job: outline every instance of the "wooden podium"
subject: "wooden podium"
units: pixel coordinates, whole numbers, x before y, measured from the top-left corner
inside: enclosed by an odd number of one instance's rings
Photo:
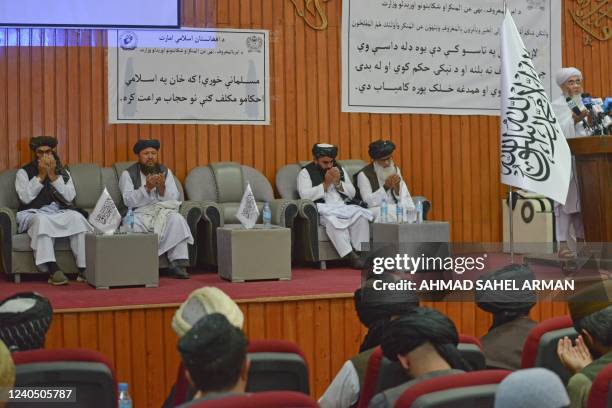
[[[594,136],[569,139],[568,143],[576,161],[577,178],[579,186],[581,209],[585,232],[586,242],[607,242],[609,246],[612,241],[612,136]]]

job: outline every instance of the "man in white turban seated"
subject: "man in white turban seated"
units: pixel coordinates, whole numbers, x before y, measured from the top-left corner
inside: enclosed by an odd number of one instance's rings
[[[368,210],[357,205],[349,204],[356,194],[356,190],[347,173],[335,160],[338,152],[337,147],[331,144],[319,143],[312,147],[313,161],[303,168],[298,175],[298,191],[301,198],[311,200],[316,203],[320,218],[320,222],[325,228],[326,232],[339,255],[348,258],[351,262],[353,267],[358,268],[362,266],[359,256],[354,250],[361,251],[361,244],[369,241],[369,222],[375,217]]]
[[[396,215],[396,206],[400,205],[405,218],[404,221],[411,222],[416,221],[416,209],[405,182],[402,178],[400,170],[395,164],[392,157],[396,145],[391,140],[377,140],[369,144],[369,152],[372,162],[359,171],[356,176],[356,181],[361,197],[375,217],[376,222],[384,222],[381,217],[381,206],[384,200],[388,205],[387,222],[397,222]]]
[[[33,250],[37,269],[50,275],[48,282],[53,285],[63,285],[68,283],[66,276],[57,266],[54,249],[54,242],[56,238],[68,237],[79,271],[78,281],[84,281],[82,274],[86,266],[85,255],[85,234],[94,230],[73,203],[77,193],[69,171],[63,167],[55,150],[57,139],[49,136],[31,137],[30,148],[36,155],[32,161],[16,172],[15,186],[20,202],[16,219],[19,233],[27,232],[30,237],[30,245]]]
[[[158,159],[159,141],[151,139],[137,141],[133,149],[134,153],[138,155],[138,161],[123,172],[120,178],[119,185],[125,205],[134,209],[134,232],[155,232],[159,238],[158,255],[166,254],[170,263],[169,273],[172,277],[182,279],[190,278],[185,268],[188,266],[188,244],[193,244],[193,238],[186,220],[178,212],[181,203],[178,201],[180,196],[171,170],[159,163]]]
[[[582,84],[583,77],[581,72],[573,67],[561,69],[556,76],[556,82],[562,91],[562,95],[553,101],[552,108],[558,120],[564,135],[567,139],[590,135],[585,125],[590,118],[587,110],[580,109],[583,89]],[[564,205],[555,202],[555,209],[556,237],[559,244],[559,257],[570,258],[576,255],[574,251],[569,248],[567,243],[570,233],[570,226],[572,226],[577,240],[584,240],[584,231],[580,209],[580,200],[577,180],[575,176],[575,160],[572,156],[572,168],[568,194]],[[574,106],[574,111],[569,107],[568,102]],[[578,115],[575,111],[581,111]]]

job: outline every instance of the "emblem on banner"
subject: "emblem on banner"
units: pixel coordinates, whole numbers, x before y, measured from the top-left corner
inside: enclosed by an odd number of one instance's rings
[[[246,43],[247,48],[249,53],[252,52],[256,52],[260,53],[263,45],[263,40],[261,36],[252,35],[247,38]]]
[[[527,0],[527,8],[528,10],[539,9],[543,11],[545,10],[545,1],[543,0]]]
[[[612,2],[609,0],[578,0],[577,5],[574,9],[570,9],[569,11],[575,23],[579,25],[587,34],[601,41],[608,41],[612,36]],[[585,35],[584,39],[586,44],[590,44],[591,38]]]
[[[137,35],[132,31],[125,31],[120,34],[119,39],[119,46],[124,50],[133,50],[136,48],[137,44]]]

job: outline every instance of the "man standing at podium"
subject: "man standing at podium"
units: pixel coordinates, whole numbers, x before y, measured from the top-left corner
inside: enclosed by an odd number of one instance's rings
[[[400,204],[403,208],[402,213],[407,214],[406,222],[414,222],[417,216],[416,209],[405,182],[402,178],[400,170],[394,163],[392,156],[396,146],[391,140],[377,140],[369,144],[368,153],[372,159],[371,163],[359,171],[356,176],[356,181],[361,197],[375,217],[375,222],[382,222],[380,215],[381,205],[385,199],[388,205],[387,222],[396,222],[396,206]]]
[[[171,170],[159,163],[158,158],[159,140],[138,140],[133,149],[134,153],[138,155],[138,161],[123,172],[119,181],[119,185],[125,205],[134,209],[134,231],[139,232],[154,232],[158,234],[159,240],[158,255],[166,254],[170,263],[170,273],[172,277],[182,279],[189,278],[186,268],[188,264],[188,245],[194,242],[188,225],[183,216],[178,213],[180,205],[180,195]]]
[[[562,91],[562,95],[553,101],[552,106],[564,135],[567,139],[589,135],[589,131],[585,125],[589,115],[587,110],[581,110],[574,101],[581,102],[580,98],[583,91],[582,83],[583,79],[582,73],[576,68],[569,67],[560,69],[556,76],[556,82]],[[577,240],[584,241],[584,231],[580,207],[580,199],[576,177],[575,160],[572,155],[572,169],[567,197],[564,205],[555,202],[555,220],[556,238],[559,243],[559,249],[558,256],[562,258],[571,258],[577,256],[574,250],[570,249],[567,242],[570,234],[570,226],[572,226]]]

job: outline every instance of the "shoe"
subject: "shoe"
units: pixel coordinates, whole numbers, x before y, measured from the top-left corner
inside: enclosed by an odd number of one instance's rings
[[[81,272],[80,271],[77,275],[76,280],[78,282],[87,282],[86,278],[85,278],[83,273]]]
[[[49,277],[48,282],[50,284],[55,286],[66,285],[69,283],[68,279],[65,275],[61,270],[57,270]]]
[[[185,267],[177,266],[169,267],[170,277],[177,279],[189,279],[189,275]]]
[[[363,269],[365,264],[365,260],[360,257],[355,251],[353,251],[348,254],[345,257],[349,262],[352,268],[355,269]]]

